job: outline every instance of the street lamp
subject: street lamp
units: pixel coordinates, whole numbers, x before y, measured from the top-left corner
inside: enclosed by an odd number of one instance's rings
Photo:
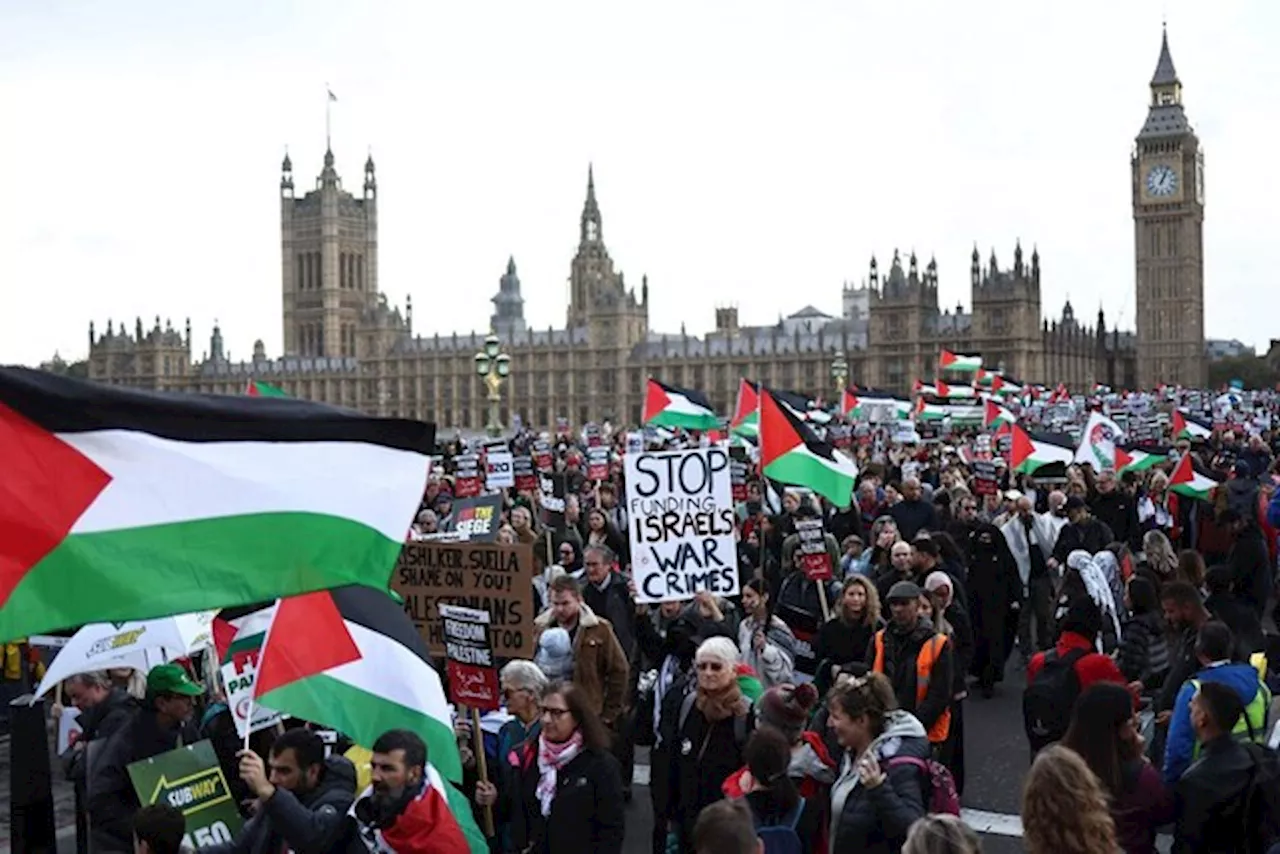
[[[847,388],[848,374],[848,364],[843,354],[839,354],[832,362],[831,367],[832,377],[836,385],[836,399],[837,405],[840,405],[844,392]]]
[[[503,428],[499,420],[500,391],[503,381],[510,375],[510,357],[505,353],[500,353],[500,341],[496,334],[491,334],[486,337],[483,350],[475,355],[476,372],[484,381],[488,391],[487,399],[489,412],[487,430],[490,436],[497,437],[502,434]]]

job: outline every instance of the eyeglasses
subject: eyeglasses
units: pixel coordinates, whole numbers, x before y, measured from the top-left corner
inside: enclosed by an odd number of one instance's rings
[[[700,671],[707,670],[717,672],[725,668],[721,662],[709,661],[704,661],[696,663],[696,669]]]
[[[570,710],[559,708],[545,707],[541,710],[543,716],[548,716],[553,720],[558,720],[565,715],[570,714]]]

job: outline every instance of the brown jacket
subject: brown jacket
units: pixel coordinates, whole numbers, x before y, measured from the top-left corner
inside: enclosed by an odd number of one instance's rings
[[[574,638],[573,652],[574,658],[573,683],[585,693],[605,724],[611,727],[615,725],[625,708],[629,674],[629,663],[609,621],[599,617],[584,603],[580,609],[578,630]],[[548,609],[536,618],[534,638],[535,647],[543,630],[555,624],[552,611]]]

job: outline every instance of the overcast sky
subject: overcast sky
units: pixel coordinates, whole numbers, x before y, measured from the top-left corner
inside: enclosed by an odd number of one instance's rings
[[[0,3],[0,363],[84,357],[89,322],[192,318],[199,358],[216,317],[234,358],[248,357],[257,337],[275,354],[281,349],[278,182],[287,146],[300,189],[312,187],[324,151],[325,83],[340,97],[333,110],[333,146],[345,185],[358,190],[364,158],[371,149],[378,167],[381,287],[396,304],[414,296],[417,332],[483,329],[508,255],[515,256],[532,325],[562,325],[588,163],[593,161],[607,247],[633,286],[649,274],[653,330],[704,332],[718,304],[737,303],[743,323],[768,323],[809,303],[838,315],[842,281],[862,281],[873,252],[887,262],[895,247],[937,257],[943,304],[968,303],[968,256],[974,244],[1008,264],[1016,238],[1042,252],[1042,308],[1056,317],[1067,297],[1089,319],[1102,303],[1110,320],[1132,327],[1134,274],[1129,155],[1144,118],[1165,15],[1187,111],[1206,151],[1206,333],[1266,347],[1280,306],[1274,258],[1280,178],[1273,153],[1280,131],[1280,59],[1274,51],[1280,4],[1154,0],[1061,4],[1012,2],[711,2],[288,2],[231,0],[209,3],[48,1]]]

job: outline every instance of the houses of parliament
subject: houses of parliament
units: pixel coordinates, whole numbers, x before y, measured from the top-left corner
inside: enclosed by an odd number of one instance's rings
[[[511,375],[503,390],[501,420],[545,429],[562,416],[579,425],[593,420],[640,421],[647,376],[704,392],[721,413],[730,410],[741,376],[829,400],[833,360],[844,358],[851,383],[907,392],[916,379],[932,379],[940,348],[983,355],[986,364],[1022,381],[1087,389],[1097,382],[1117,388],[1151,387],[1160,382],[1202,386],[1206,379],[1203,321],[1203,158],[1185,114],[1166,36],[1152,81],[1149,114],[1136,139],[1131,161],[1136,264],[1137,333],[1109,328],[1101,309],[1091,323],[1067,303],[1053,321],[1044,319],[1041,302],[1042,258],[1015,243],[1006,261],[974,250],[969,262],[971,308],[939,306],[937,263],[897,252],[871,259],[864,284],[843,287],[839,316],[807,306],[766,326],[743,325],[736,307],[716,308],[712,329],[701,334],[657,332],[649,327],[649,281],[628,282],[608,253],[594,177],[589,167],[564,327],[534,330],[526,324],[516,261],[508,260],[498,282],[490,324],[511,359]],[[155,389],[238,394],[253,380],[267,381],[292,395],[378,414],[432,420],[445,429],[477,430],[486,423],[486,397],[474,363],[485,337],[477,334],[420,335],[414,332],[412,302],[394,306],[379,285],[377,178],[372,156],[365,163],[359,193],[345,187],[329,149],[312,190],[297,191],[292,162],[285,156],[280,183],[284,355],[270,358],[259,341],[249,361],[230,361],[216,325],[205,358],[195,361],[190,330],[160,324],[90,326],[89,377],[102,382]]]

